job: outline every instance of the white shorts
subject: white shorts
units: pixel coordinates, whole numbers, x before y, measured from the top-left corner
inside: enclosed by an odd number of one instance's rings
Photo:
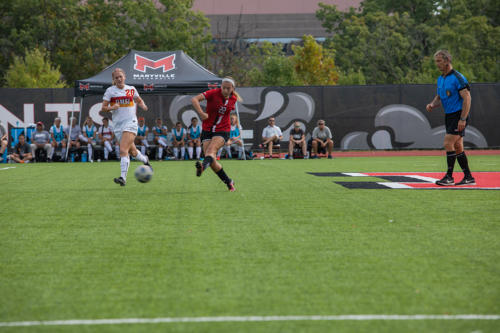
[[[121,141],[122,133],[125,132],[130,132],[136,135],[138,130],[138,126],[137,121],[136,119],[122,123],[118,123],[114,124],[114,132],[117,142],[120,143]]]

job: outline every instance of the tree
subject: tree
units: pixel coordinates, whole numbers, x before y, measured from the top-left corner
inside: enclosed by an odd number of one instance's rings
[[[453,66],[464,73],[471,82],[495,82],[500,80],[500,29],[498,25],[498,7],[490,0],[411,0],[364,0],[359,11],[353,9],[344,13],[337,10],[335,6],[321,4],[316,14],[327,31],[333,34],[324,45],[335,51],[335,60],[342,78],[341,82],[354,73],[362,73],[368,84],[427,83],[433,83],[439,74],[433,63],[433,55],[436,50],[443,48],[449,49],[454,57]]]
[[[5,78],[8,87],[13,88],[61,88],[65,87],[65,83],[60,80],[61,74],[58,67],[53,67],[48,59],[46,51],[42,49],[41,50],[37,48],[27,52],[24,58],[15,56],[13,62],[6,73]]]
[[[269,42],[264,42],[259,45],[252,45],[250,48],[250,53],[252,57],[252,67],[249,71],[250,85],[255,86],[293,86],[300,85],[301,83],[295,71],[294,64],[291,57],[285,55],[283,51],[283,45],[278,43],[274,45]]]
[[[335,66],[334,55],[332,50],[328,50],[319,45],[312,36],[308,35],[303,37],[303,46],[293,46],[294,55],[292,60],[294,61],[295,69],[300,81],[305,85],[335,85],[338,80],[338,73]]]
[[[0,78],[16,55],[23,54],[25,49],[31,49],[39,45],[46,49],[52,62],[59,65],[66,81],[72,83],[77,79],[92,76],[115,61],[134,48],[148,51],[181,49],[199,61],[204,62],[206,50],[205,45],[210,39],[208,19],[200,13],[191,11],[193,0],[165,0],[154,2],[150,0],[89,0],[85,1],[69,0],[6,0],[0,2],[0,18],[3,22],[0,26]]]

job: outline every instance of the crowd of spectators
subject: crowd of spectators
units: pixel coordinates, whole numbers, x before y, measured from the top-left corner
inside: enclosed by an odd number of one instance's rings
[[[32,160],[49,162],[53,161],[80,160],[89,162],[114,159],[119,159],[119,147],[108,118],[102,118],[102,126],[97,127],[91,117],[87,117],[82,127],[78,126],[77,118],[70,118],[71,126],[61,125],[61,119],[56,117],[48,132],[42,122],[37,122],[35,131],[31,132],[27,139],[24,132],[19,135],[8,156],[6,152],[9,148],[7,131],[4,126],[0,126],[0,163],[7,157],[11,162],[28,163]],[[152,159],[158,160],[171,159],[175,160],[194,159],[199,160],[202,156],[201,127],[197,117],[192,117],[190,126],[186,128],[178,121],[170,132],[160,118],[156,119],[155,124],[151,129],[146,125],[144,117],[137,120],[139,125],[135,144],[142,154],[147,155]],[[305,126],[296,120],[290,130],[287,153],[287,159],[302,158],[318,158],[322,155],[332,159],[333,144],[332,133],[323,120],[319,120],[310,137],[306,137]],[[218,151],[217,157],[233,158],[237,153],[237,159],[244,159],[245,153],[241,130],[237,116],[232,114],[230,136],[225,146]],[[268,126],[263,129],[260,147],[264,157],[273,158],[273,150],[279,149],[283,136],[281,129],[275,125],[275,118],[268,118]]]

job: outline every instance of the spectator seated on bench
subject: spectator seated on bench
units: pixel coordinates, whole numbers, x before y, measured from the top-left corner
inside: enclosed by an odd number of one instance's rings
[[[55,160],[54,154],[59,147],[61,149],[61,153],[57,155],[57,159],[65,160],[66,152],[66,132],[64,127],[61,123],[61,120],[58,116],[54,121],[54,124],[50,127],[51,140],[52,150],[49,159],[51,160]]]
[[[88,161],[93,162],[94,157],[93,155],[93,151],[94,151],[97,144],[97,128],[94,124],[92,119],[89,115],[86,119],[84,126],[82,128],[82,133],[79,137],[79,138],[81,142],[86,144],[87,146],[88,157]]]
[[[288,157],[289,159],[300,158],[308,158],[307,149],[307,143],[305,138],[305,134],[301,127],[301,123],[295,121],[294,126],[290,131],[289,140],[289,148]]]
[[[332,134],[329,128],[325,124],[325,120],[318,120],[318,126],[313,130],[311,147],[312,145],[312,158],[318,158],[318,153],[325,151],[325,149],[328,154],[328,159],[332,159],[332,152],[334,144],[332,138]]]
[[[148,140],[149,128],[145,123],[145,118],[143,117],[139,117],[138,120],[138,129],[137,134],[135,140],[135,144],[138,149],[140,149],[142,155],[146,156],[147,154],[146,152],[150,145],[149,144]]]
[[[275,125],[275,118],[271,117],[268,121],[268,126],[264,128],[262,135],[262,142],[261,146],[264,150],[264,158],[267,149],[270,160],[273,156],[273,149],[278,149],[278,153],[280,149],[280,142],[283,137],[281,129]]]

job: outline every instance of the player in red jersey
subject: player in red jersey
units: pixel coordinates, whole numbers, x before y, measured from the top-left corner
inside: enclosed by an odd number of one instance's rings
[[[192,98],[192,103],[194,108],[202,120],[202,129],[201,140],[205,157],[202,163],[196,161],[196,176],[201,176],[202,172],[210,166],[212,169],[227,186],[230,191],[235,191],[234,182],[226,174],[221,165],[216,159],[216,154],[219,149],[224,146],[225,142],[229,139],[229,135],[231,126],[230,121],[230,113],[235,107],[235,103],[242,100],[235,90],[235,81],[231,78],[227,77],[222,80],[221,88],[209,90]],[[207,103],[206,112],[204,112],[199,103],[206,99]]]

